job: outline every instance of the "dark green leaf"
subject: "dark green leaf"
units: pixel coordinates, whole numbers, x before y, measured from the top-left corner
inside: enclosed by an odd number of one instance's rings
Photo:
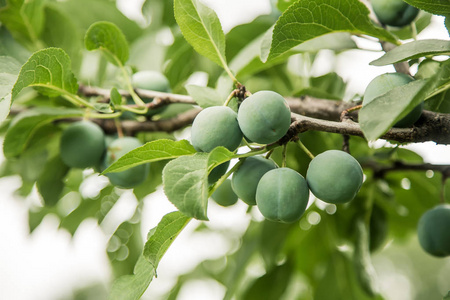
[[[124,65],[129,57],[129,49],[127,40],[123,33],[114,23],[105,21],[100,21],[91,25],[87,31],[85,37],[85,46],[88,51],[97,50],[101,50],[105,55],[109,62],[117,66]]]
[[[56,204],[59,200],[62,192],[65,186],[64,179],[70,168],[65,165],[61,160],[60,156],[56,156],[47,162],[41,175],[37,181],[37,187],[39,192],[42,196],[46,206],[52,206]]]
[[[371,62],[370,61],[370,65],[378,66],[382,66],[399,62],[418,58],[431,55],[441,55],[450,53],[450,41],[431,39],[429,40],[419,40],[407,43],[399,46],[390,51],[385,54],[380,58]]]
[[[155,266],[145,258],[143,253],[139,258],[134,269],[134,274],[120,277],[113,283],[112,289],[108,300],[139,300],[156,274]],[[146,247],[148,255],[152,257],[152,262],[157,265],[167,249],[176,237],[186,225],[189,220],[190,219],[178,212],[173,212],[164,216],[156,228],[154,228],[150,231]]]
[[[185,87],[188,92],[188,93],[197,103],[200,107],[205,108],[212,106],[222,106],[225,101],[216,90],[209,87],[206,87],[194,85],[186,85]]]
[[[262,55],[262,61],[269,61],[283,54],[292,48],[306,41],[325,34],[339,31],[349,32],[353,34],[361,34],[368,35],[397,44],[395,37],[385,30],[379,27],[375,27],[369,17],[369,10],[363,3],[358,0],[304,0],[296,2],[286,9],[278,20],[273,31],[272,42],[270,48],[270,52],[265,51]]]
[[[57,119],[83,116],[83,111],[72,109],[66,109],[43,107],[41,108],[37,108],[30,110],[24,112],[15,117],[11,123],[4,140],[3,150],[6,157],[11,157],[19,155],[27,146],[35,131],[41,126]]]
[[[16,39],[22,43],[30,46],[28,47],[36,49],[40,47],[39,37],[43,28],[44,20],[44,6],[45,0],[32,0],[28,1],[22,0],[6,0],[6,6],[0,8],[0,21],[11,33],[14,37]]]
[[[222,67],[226,67],[225,48],[225,37],[219,20],[215,12],[197,0],[174,0],[174,11],[175,17],[183,35],[186,39],[198,53],[210,59]]]
[[[45,8],[45,20],[44,29],[42,35],[42,40],[50,47],[56,47],[61,48],[70,56],[72,63],[72,69],[77,75],[81,66],[81,55],[83,47],[82,38],[83,36],[70,16],[53,3],[49,3]]]
[[[196,68],[196,54],[194,50],[190,44],[186,42],[186,41],[180,33],[175,39],[174,43],[169,47],[166,53],[165,58],[166,63],[165,66],[165,74],[169,80],[170,84],[174,91],[178,90],[195,70]]]
[[[54,96],[72,94],[76,94],[78,89],[77,81],[71,70],[71,62],[69,57],[62,49],[56,48],[47,48],[34,53],[22,67],[17,80],[12,91],[12,102],[16,98],[22,89],[29,86],[39,88],[40,92],[49,96]]]
[[[148,240],[145,245],[143,254],[147,261],[149,261],[155,270],[157,269],[159,262],[164,254],[173,242],[174,240],[184,228],[188,223],[192,219],[179,212],[173,212],[166,215],[157,226],[155,231]]]
[[[442,15],[449,15],[450,13],[450,5],[448,1],[449,0],[435,0],[431,1],[423,0],[404,0],[405,2],[422,10],[429,12],[433,14]]]
[[[190,143],[186,140],[176,141],[165,139],[160,139],[148,143],[131,151],[120,158],[114,163],[109,166],[103,173],[118,172],[128,169],[135,166],[161,160],[172,159],[181,156],[194,154],[196,151]]]
[[[448,89],[428,99],[425,103],[425,109],[426,109],[437,112],[444,113],[450,113],[450,89]]]
[[[417,80],[407,84],[393,89],[363,106],[359,114],[359,121],[362,130],[368,140],[376,140],[388,130],[398,121],[404,117],[413,109],[422,102],[428,92],[429,88],[428,80]]]

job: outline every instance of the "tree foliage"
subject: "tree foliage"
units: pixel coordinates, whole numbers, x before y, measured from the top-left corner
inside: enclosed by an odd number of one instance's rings
[[[220,259],[200,263],[191,273],[180,276],[167,299],[175,299],[184,284],[195,278],[211,278],[226,287],[224,299],[387,299],[372,263],[373,256],[417,238],[417,224],[423,214],[441,202],[449,201],[450,165],[426,164],[421,156],[402,147],[402,143],[429,142],[450,145],[450,59],[450,42],[446,40],[419,40],[416,35],[429,26],[432,14],[449,16],[450,4],[445,1],[405,0],[422,11],[411,24],[402,28],[381,26],[370,12],[370,4],[357,0],[322,0],[272,1],[272,13],[224,32],[217,14],[200,0],[146,0],[141,10],[148,24],[140,25],[124,16],[110,0],[20,1],[0,1],[0,116],[5,160],[0,169],[0,177],[19,175],[23,182],[16,195],[25,198],[36,186],[42,202],[29,208],[29,227],[31,233],[49,213],[57,215],[62,227],[73,235],[84,220],[94,218],[100,224],[119,198],[122,189],[108,184],[94,197],[83,196],[79,186],[93,174],[112,174],[145,164],[150,168],[143,183],[131,188],[139,203],[133,217],[121,224],[109,241],[115,250],[107,252],[116,277],[110,286],[109,299],[139,299],[157,274],[157,267],[165,252],[193,217],[202,221],[208,231],[208,207],[211,195],[248,157],[270,157],[280,167],[287,167],[306,177],[308,166],[314,156],[329,150],[343,150],[351,154],[364,169],[364,183],[354,199],[344,204],[330,204],[311,197],[301,220],[286,224],[261,219],[256,206],[247,206],[251,221],[242,236],[229,238],[240,245],[228,253],[226,263],[217,269]],[[257,144],[246,136],[236,151],[219,146],[208,152],[197,151],[188,138],[178,138],[182,129],[189,128],[200,110],[224,105],[236,112],[247,97],[261,90],[271,90],[283,96],[291,112],[290,127],[281,139],[269,144]],[[362,39],[369,40],[380,48],[380,57],[369,64],[376,66],[394,65],[395,71],[415,76],[416,80],[404,86],[395,87],[361,107],[363,95],[352,95],[338,69],[319,76],[310,75],[312,66],[324,49],[336,55],[352,50],[367,51],[357,41]],[[106,148],[117,137],[136,136],[143,144],[107,165],[103,161],[90,165],[91,173],[66,166],[61,159],[60,139],[68,124],[82,119],[97,123],[106,134]],[[168,214],[149,232],[145,241],[140,238],[141,210],[144,198],[162,187],[168,199],[179,210]],[[132,85],[132,75],[143,70],[156,70],[166,76],[171,87],[171,93],[141,89]],[[415,124],[406,128],[392,128],[395,123],[424,101],[425,111]],[[192,78],[199,71],[207,74],[206,85],[193,84]],[[290,67],[294,61],[301,61],[307,71],[300,74]],[[61,209],[61,199],[74,199],[72,211]],[[263,271],[258,277],[248,271],[256,260]],[[385,147],[375,148],[369,142],[380,139],[390,140]],[[442,297],[434,284],[428,299]],[[248,125],[259,130],[263,127],[252,121]],[[258,105],[246,114],[255,116]],[[126,249],[128,254],[119,259],[121,249]],[[230,136],[217,138],[219,143]]]

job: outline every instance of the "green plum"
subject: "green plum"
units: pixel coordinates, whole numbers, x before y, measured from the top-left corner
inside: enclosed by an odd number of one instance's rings
[[[238,199],[238,197],[234,192],[232,189],[231,185],[231,181],[230,179],[226,179],[214,192],[211,197],[215,202],[222,206],[230,206],[236,203]]]
[[[66,128],[63,131],[60,142],[60,152],[61,158],[66,165],[75,168],[86,168],[98,165],[105,151],[105,136],[103,130],[96,124],[90,121],[80,121],[71,124]]]
[[[386,93],[394,88],[410,83],[414,79],[408,75],[401,73],[386,73],[380,75],[376,77],[370,82],[366,88],[364,95],[363,101],[363,105],[366,105],[372,101],[376,98]],[[411,126],[419,119],[422,113],[423,107],[423,102],[418,105],[408,114],[393,126],[402,128]]]
[[[233,152],[240,144],[243,136],[237,120],[237,114],[231,108],[223,106],[212,106],[214,107],[209,107],[201,111],[196,117],[193,122],[191,132],[191,138],[192,144],[197,151],[208,152],[219,146],[222,146]]]
[[[256,192],[256,200],[257,206],[263,216],[267,219],[273,221],[277,221],[285,223],[291,223],[299,220],[305,211],[309,198],[309,190],[306,180],[297,172],[289,168],[278,168],[269,171],[262,176],[258,184]]]
[[[245,160],[233,174],[232,179],[232,185],[233,191],[237,194],[240,199],[249,205],[256,205],[256,191],[259,181],[264,174],[269,171],[278,167],[275,162],[269,159],[264,158],[259,156],[253,156],[245,159]]]
[[[343,151],[335,150],[328,150],[316,156],[310,163],[307,172],[306,179],[310,189],[317,198],[327,203],[338,204],[347,202],[353,199],[358,192],[363,182],[363,171],[358,161],[349,154]]]
[[[434,256],[441,257],[450,256],[450,204],[440,204],[424,213],[419,220],[417,232],[420,246],[428,253]]]
[[[238,112],[238,119],[239,125],[245,137],[249,140],[256,143],[265,144],[273,143],[277,141],[286,134],[291,123],[291,115],[289,107],[285,99],[279,94],[272,91],[259,91],[244,100],[240,106]]]
[[[419,10],[412,6],[401,0],[371,0],[371,4],[374,12],[378,19],[381,23],[386,25],[398,27],[402,27],[408,25],[415,19],[419,12]]]
[[[124,188],[131,188],[136,186],[144,182],[148,176],[149,170],[149,164],[142,164],[126,170],[124,171],[113,173],[107,173],[106,175],[109,179],[112,184],[119,187]],[[137,138],[131,137],[123,137],[117,139],[110,143],[108,147],[104,160],[104,166],[106,167],[110,165],[124,155],[130,151],[138,147],[142,146],[142,144]]]

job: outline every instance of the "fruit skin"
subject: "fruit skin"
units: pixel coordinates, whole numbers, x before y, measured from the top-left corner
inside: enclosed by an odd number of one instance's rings
[[[364,93],[363,106],[366,105],[376,98],[386,93],[392,89],[396,87],[401,86],[413,81],[413,78],[405,74],[401,73],[386,73],[378,76],[373,79],[368,85]],[[408,114],[393,126],[402,128],[411,126],[419,119],[422,113],[423,107],[423,102],[418,105]]]
[[[450,256],[450,204],[440,204],[424,213],[419,220],[417,231],[419,242],[422,248],[428,253],[434,256],[441,257]]]
[[[277,141],[285,135],[291,123],[291,116],[289,107],[285,99],[277,93],[270,91],[259,91],[244,100],[238,110],[238,119],[239,125],[245,137],[253,142],[263,144],[269,144]]]
[[[211,197],[215,202],[222,206],[229,206],[233,205],[237,202],[238,198],[238,197],[234,192],[232,189],[231,185],[231,181],[230,179],[226,179],[214,192]]]
[[[149,171],[149,164],[142,164],[144,165],[139,165],[124,171],[113,173],[109,173],[105,174],[113,185],[123,188],[131,188],[136,186],[144,182],[148,175]],[[131,137],[123,137],[115,140],[108,146],[104,161],[104,165],[107,167],[124,155],[130,151],[138,147],[142,146],[142,144],[137,138]]]
[[[317,198],[325,202],[336,204],[344,203],[353,199],[359,191],[363,181],[363,171],[358,161],[349,154],[343,151],[335,150],[328,150],[316,156],[310,163],[307,172],[306,179],[310,189]]]
[[[72,124],[65,128],[62,134],[60,142],[60,151],[62,160],[67,166],[75,168],[86,168],[98,165],[105,151],[105,136],[103,130],[95,123],[88,121],[80,121]]]
[[[309,190],[306,180],[297,172],[289,168],[279,168],[267,172],[263,175],[258,184],[256,192],[256,200],[257,206],[261,213],[267,220],[278,221],[286,223],[291,223],[300,219],[306,209],[309,197]]]
[[[246,158],[239,168],[233,173],[232,180],[232,186],[233,190],[240,199],[249,205],[256,205],[256,192],[258,184],[262,176],[269,171],[278,167],[275,162],[269,159],[264,158],[259,156],[254,156]]]
[[[237,120],[237,114],[231,108],[223,106],[212,106],[214,107],[209,107],[201,111],[196,117],[193,122],[191,132],[191,138],[192,144],[197,151],[208,152],[219,146],[223,146],[232,152],[240,145],[243,136]]]
[[[171,91],[170,84],[168,80],[162,73],[155,71],[146,70],[144,71],[140,71],[133,74],[131,79],[133,87],[138,89],[149,90],[167,93]],[[151,116],[162,113],[168,106],[163,106],[156,109],[149,110],[145,116]],[[153,101],[153,98],[145,98],[145,97],[141,99],[146,103],[149,103]],[[127,100],[127,104],[134,104],[133,99]],[[127,113],[125,117],[127,117]]]
[[[419,12],[419,10],[412,6],[401,0],[372,0],[371,3],[373,10],[379,21],[383,24],[398,27],[402,27],[408,25],[415,19]]]

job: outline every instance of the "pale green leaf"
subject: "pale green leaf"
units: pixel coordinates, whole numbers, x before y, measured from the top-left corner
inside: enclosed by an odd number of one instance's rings
[[[208,169],[211,170],[219,165],[228,161],[232,159],[234,154],[224,147],[220,146],[215,148],[209,153],[208,162]]]
[[[163,171],[163,181],[164,191],[169,200],[183,213],[191,217],[202,220],[208,220],[207,215],[208,191],[208,161],[209,153],[197,153],[190,156],[181,156],[169,162],[165,167]]]
[[[370,65],[378,66],[382,66],[396,63],[408,60],[415,59],[431,55],[442,55],[450,53],[450,41],[442,40],[431,39],[427,40],[419,40],[407,43],[399,46],[393,49],[385,54],[381,57],[374,61],[370,62]]]
[[[368,140],[375,140],[379,138],[397,122],[404,117],[414,108],[422,102],[430,87],[429,86],[428,80],[417,80],[408,84],[397,87],[382,95],[365,105],[364,105],[359,114],[359,123],[364,134]]]
[[[219,20],[215,12],[197,0],[174,0],[174,12],[176,20],[184,37],[193,47],[197,52],[213,61],[222,67],[226,67],[225,48],[225,37]]]
[[[156,228],[156,230],[150,237],[144,246],[144,250],[143,254],[145,258],[149,261],[155,270],[157,269],[159,262],[164,254],[173,242],[174,240],[184,228],[188,223],[192,219],[177,211],[165,215]]]
[[[34,53],[22,67],[17,80],[12,91],[12,99],[13,102],[22,89],[29,86],[39,88],[40,92],[49,96],[56,96],[64,94],[76,94],[78,89],[77,81],[71,70],[71,62],[69,57],[62,49],[56,48],[47,48]]]
[[[374,26],[369,17],[369,10],[363,3],[358,0],[304,0],[296,2],[286,9],[278,20],[274,28],[270,52],[262,57],[262,61],[269,61],[282,54],[288,51],[292,48],[306,41],[325,34],[333,32],[349,32],[353,34],[362,34],[371,36],[397,44],[396,38],[383,28]]]
[[[186,85],[185,87],[188,93],[197,103],[200,107],[205,108],[213,106],[221,106],[225,101],[215,89],[208,87],[199,86],[195,85]]]
[[[122,97],[120,93],[118,91],[116,87],[112,88],[110,94],[110,98],[112,105],[116,106],[117,105],[121,105],[122,103]]]
[[[17,78],[17,74],[20,72],[21,64],[17,60],[11,57],[7,56],[0,56],[0,123],[6,118],[9,113],[11,102],[11,91]]]
[[[438,15],[449,15],[450,13],[450,4],[448,0],[432,0],[434,1],[426,0],[403,0],[407,3],[422,10]]]
[[[95,50],[101,50],[110,62],[117,66],[124,65],[129,57],[129,49],[127,40],[121,30],[113,23],[105,21],[100,21],[91,25],[87,31],[85,37],[85,48],[90,51]]]
[[[43,28],[45,16],[44,15],[44,8],[45,0],[31,0],[27,1],[23,0],[6,0],[6,6],[0,8],[0,21],[11,33],[14,37],[16,39],[22,43],[29,45],[30,48],[38,48],[40,42],[38,40]]]
[[[129,152],[121,157],[107,168],[103,173],[115,172],[119,172],[139,165],[161,160],[172,159],[181,156],[194,154],[196,151],[192,145],[186,140],[175,141],[166,139],[159,139],[148,143]]]
[[[16,116],[11,123],[6,134],[3,146],[3,152],[6,157],[13,157],[19,155],[27,146],[28,142],[38,128],[43,125],[58,119],[83,116],[84,112],[80,110],[72,109],[66,109],[47,107],[39,107],[41,108],[30,109]]]
[[[160,260],[174,240],[191,219],[178,212],[173,212],[165,215],[156,227],[150,230],[144,252],[139,258],[135,266],[133,275],[127,275],[120,277],[114,282],[108,300],[138,300],[146,290],[156,274],[156,268]]]

